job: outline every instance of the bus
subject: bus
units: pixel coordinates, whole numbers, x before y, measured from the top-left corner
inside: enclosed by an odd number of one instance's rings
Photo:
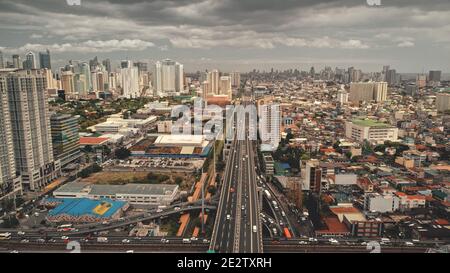
[[[8,233],[0,233],[0,240],[7,240],[11,239],[11,233],[7,232]]]
[[[285,226],[284,231],[285,236],[287,239],[291,239],[292,237],[288,228],[286,227]]]

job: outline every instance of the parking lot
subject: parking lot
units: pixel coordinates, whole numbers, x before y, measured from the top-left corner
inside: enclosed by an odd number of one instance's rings
[[[131,169],[136,170],[134,169],[153,171],[171,171],[175,170],[180,171],[194,171],[195,169],[199,169],[203,165],[204,161],[203,159],[196,159],[182,158],[178,159],[166,158],[135,158],[137,159],[121,160],[110,160],[104,163],[103,167],[110,170]]]

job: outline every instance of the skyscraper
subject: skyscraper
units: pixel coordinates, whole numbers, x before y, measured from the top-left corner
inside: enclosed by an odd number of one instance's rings
[[[441,71],[436,70],[433,70],[429,71],[429,81],[432,82],[440,82],[441,80]]]
[[[54,158],[60,160],[62,167],[79,159],[81,156],[79,141],[80,138],[78,133],[79,131],[78,116],[73,116],[65,114],[62,115],[54,114],[51,117],[51,132],[53,148],[53,154]]]
[[[15,70],[17,71],[0,73],[0,79],[6,83],[6,93],[8,97],[14,148],[15,164],[16,170],[22,177],[22,188],[33,191],[40,189],[59,175],[60,169],[59,162],[55,162],[53,157],[50,127],[50,115],[48,110],[46,76],[43,70]]]
[[[4,68],[4,64],[3,55],[2,51],[0,51],[0,69]]]
[[[219,86],[220,74],[218,70],[216,69],[208,73],[207,80],[210,84],[210,89],[209,93],[213,94],[214,95],[219,95]]]
[[[140,97],[139,83],[139,79],[138,68],[136,67],[132,67],[130,61],[127,61],[126,68],[122,68],[120,71],[121,75],[121,77],[122,97],[129,98],[135,98]],[[125,65],[125,63],[123,60],[122,64]]]
[[[166,59],[161,62],[155,62],[154,80],[154,87],[158,96],[163,97],[176,95],[178,91],[179,92],[183,91],[184,87],[184,72],[183,65],[170,59]]]
[[[360,82],[358,83],[350,83],[350,90],[349,99],[354,102],[365,101],[374,101],[379,102],[387,100],[387,82]]]
[[[36,69],[36,65],[35,54],[32,52],[28,52],[26,55],[26,59],[23,64],[23,68],[26,69]]]
[[[227,95],[230,100],[232,96],[231,80],[229,76],[223,76],[221,77],[220,78],[220,83],[219,85],[220,95]]]
[[[240,81],[241,81],[240,77],[240,73],[235,71],[234,71],[230,73],[231,80],[231,84],[233,88],[239,88],[240,86]]]
[[[111,63],[110,59],[104,59],[102,63],[108,73],[111,73],[112,72]]]
[[[277,149],[281,140],[281,133],[280,129],[281,125],[281,116],[280,105],[269,100],[263,100],[258,101],[258,105],[259,129],[259,134],[262,138],[262,143],[271,145],[273,152]]]
[[[17,192],[21,192],[21,181],[20,177],[16,175],[16,167],[14,153],[13,133],[11,124],[10,109],[8,100],[7,85],[7,79],[0,74],[0,200]]]
[[[395,69],[391,69],[387,71],[386,80],[386,81],[390,86],[392,85],[396,85],[398,83],[396,70]]]
[[[22,68],[22,64],[21,59],[19,55],[16,54],[12,56],[13,62],[13,68],[21,69]]]
[[[44,68],[51,69],[51,59],[49,50],[47,48],[46,52],[39,52],[39,54],[40,68],[42,69]]]
[[[75,89],[74,74],[71,72],[73,71],[63,71],[61,75],[61,85],[63,90],[64,88],[66,96],[70,97],[74,97],[76,95],[75,93]]]

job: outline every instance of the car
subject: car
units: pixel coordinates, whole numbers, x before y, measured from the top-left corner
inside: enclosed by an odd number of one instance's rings
[[[362,242],[361,245],[367,245],[367,242]]]
[[[158,209],[157,208],[156,213],[160,213],[164,210],[161,209]]]
[[[245,206],[243,205],[242,204],[241,210],[245,210]]]
[[[318,240],[316,238],[310,237],[308,240],[311,242],[317,242]]]
[[[300,246],[301,245],[305,245],[309,243],[305,241],[304,241],[299,241]]]
[[[227,220],[230,220],[231,219],[231,215],[229,213],[226,217]]]
[[[17,250],[13,250],[9,252],[13,254],[19,253],[19,251]]]
[[[414,246],[414,243],[408,241],[406,242],[405,243],[406,246],[412,246],[410,247]]]
[[[203,243],[210,243],[210,240],[206,239],[203,239]]]
[[[331,244],[339,244],[339,243],[336,239],[332,238],[330,238],[329,241]]]
[[[21,231],[19,231],[18,230],[17,235],[21,236],[25,235],[25,232]]]
[[[188,238],[183,238],[182,242],[185,244],[187,244],[191,243],[191,240]]]
[[[161,241],[163,243],[167,243],[170,241],[168,239],[162,238]]]
[[[174,207],[174,211],[178,211],[182,208],[179,207]]]
[[[256,233],[257,231],[257,226],[255,225],[253,225],[253,232]]]
[[[62,236],[61,239],[63,240],[67,240],[70,238],[67,236]]]
[[[38,243],[45,243],[45,240],[41,238],[40,238],[35,241]]]
[[[199,239],[196,237],[191,237],[191,239],[189,240],[193,241],[197,241]]]
[[[29,240],[28,239],[24,239],[19,242],[23,243],[29,243]]]
[[[127,250],[126,253],[134,253],[134,250]]]
[[[124,239],[123,238],[122,243],[130,243],[130,240],[128,239]]]

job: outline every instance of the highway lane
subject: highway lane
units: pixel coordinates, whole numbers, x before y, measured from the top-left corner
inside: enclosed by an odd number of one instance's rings
[[[253,145],[252,141],[249,139],[250,117],[245,117],[245,140],[241,140],[239,141],[243,151],[241,162],[243,167],[240,170],[242,179],[237,182],[241,184],[242,192],[239,193],[240,203],[238,214],[242,211],[241,219],[239,223],[239,244],[238,253],[259,253],[263,252],[262,241],[262,225],[260,219],[260,214],[259,199],[257,189]],[[244,98],[244,105],[249,105],[250,103]]]
[[[227,162],[220,192],[220,199],[216,215],[216,217],[210,245],[210,250],[218,251],[224,253],[229,252],[230,254],[233,250],[235,218],[227,219],[227,215],[235,215],[232,212],[236,205],[236,193],[232,191],[232,187],[235,192],[237,176],[236,165],[238,154],[238,146],[236,141],[234,141],[230,150],[230,153]]]

